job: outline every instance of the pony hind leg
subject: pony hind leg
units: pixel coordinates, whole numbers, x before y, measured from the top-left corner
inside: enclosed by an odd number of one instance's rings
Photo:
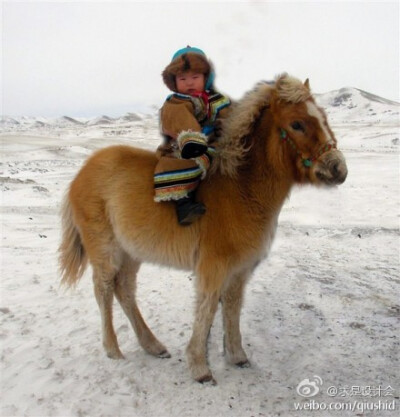
[[[242,342],[240,328],[240,315],[243,298],[244,287],[246,283],[248,275],[248,273],[232,276],[226,283],[222,291],[221,296],[223,322],[224,330],[224,348],[229,362],[240,367],[247,367],[251,365],[242,346]]]
[[[154,356],[165,358],[169,358],[170,355],[166,348],[154,335],[145,322],[141,314],[136,301],[136,276],[140,266],[140,262],[132,260],[127,254],[124,254],[122,265],[116,276],[115,281],[114,292],[122,308],[129,320],[137,336],[139,342],[145,351]]]
[[[111,268],[107,265],[106,267],[105,266],[93,266],[93,274],[94,292],[101,314],[102,330],[103,346],[108,357],[114,359],[123,359],[124,357],[119,348],[117,338],[114,329],[112,319],[114,285],[115,269]]]

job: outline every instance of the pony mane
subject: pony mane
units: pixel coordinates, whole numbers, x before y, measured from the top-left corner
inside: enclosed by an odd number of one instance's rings
[[[264,81],[257,83],[253,89],[245,94],[243,98],[232,105],[231,111],[226,119],[222,120],[222,135],[216,142],[217,154],[216,169],[219,169],[222,174],[235,178],[238,168],[243,162],[247,153],[252,148],[245,139],[252,133],[255,124],[264,109],[270,106],[272,95],[279,100],[295,103],[304,101],[311,97],[307,81],[304,85],[299,79],[283,74],[276,77],[274,81],[270,82]]]
[[[276,87],[279,99],[291,103],[296,103],[303,102],[307,100],[311,97],[311,92],[309,86],[308,80],[304,83],[298,79],[285,74],[278,77],[276,81]]]

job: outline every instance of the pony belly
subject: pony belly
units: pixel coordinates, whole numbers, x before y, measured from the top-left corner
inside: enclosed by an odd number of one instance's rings
[[[185,245],[180,240],[174,239],[169,240],[160,238],[154,239],[142,238],[144,239],[132,239],[121,234],[117,233],[117,239],[125,252],[129,254],[129,256],[138,261],[171,267],[184,270],[193,270],[196,262],[196,250],[193,244]]]
[[[111,223],[114,235],[120,247],[134,259],[143,262],[149,262],[182,269],[193,269],[198,248],[199,235],[196,227],[183,227],[178,224],[175,212],[175,204],[168,202],[155,203],[152,199],[136,195],[136,207],[126,199],[128,206],[122,204],[109,211]]]

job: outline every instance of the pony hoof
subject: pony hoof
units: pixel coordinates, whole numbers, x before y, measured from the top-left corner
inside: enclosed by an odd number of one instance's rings
[[[107,357],[114,360],[118,360],[125,359],[124,355],[119,351],[117,352],[107,352]]]
[[[251,367],[251,365],[249,361],[247,360],[242,360],[244,361],[240,361],[234,364],[237,365],[235,366],[242,368],[247,368]]]
[[[196,379],[196,381],[202,384],[213,385],[213,386],[218,384],[217,383],[215,379],[213,378],[212,374],[208,374]]]
[[[171,354],[166,350],[165,350],[161,352],[157,355],[160,358],[164,359],[169,358],[171,358]]]

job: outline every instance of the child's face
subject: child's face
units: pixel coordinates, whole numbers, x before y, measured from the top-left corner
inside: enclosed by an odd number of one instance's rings
[[[200,92],[204,91],[205,83],[205,78],[204,74],[190,71],[186,71],[181,73],[176,76],[176,84],[178,92],[184,94],[192,94],[195,92]]]

